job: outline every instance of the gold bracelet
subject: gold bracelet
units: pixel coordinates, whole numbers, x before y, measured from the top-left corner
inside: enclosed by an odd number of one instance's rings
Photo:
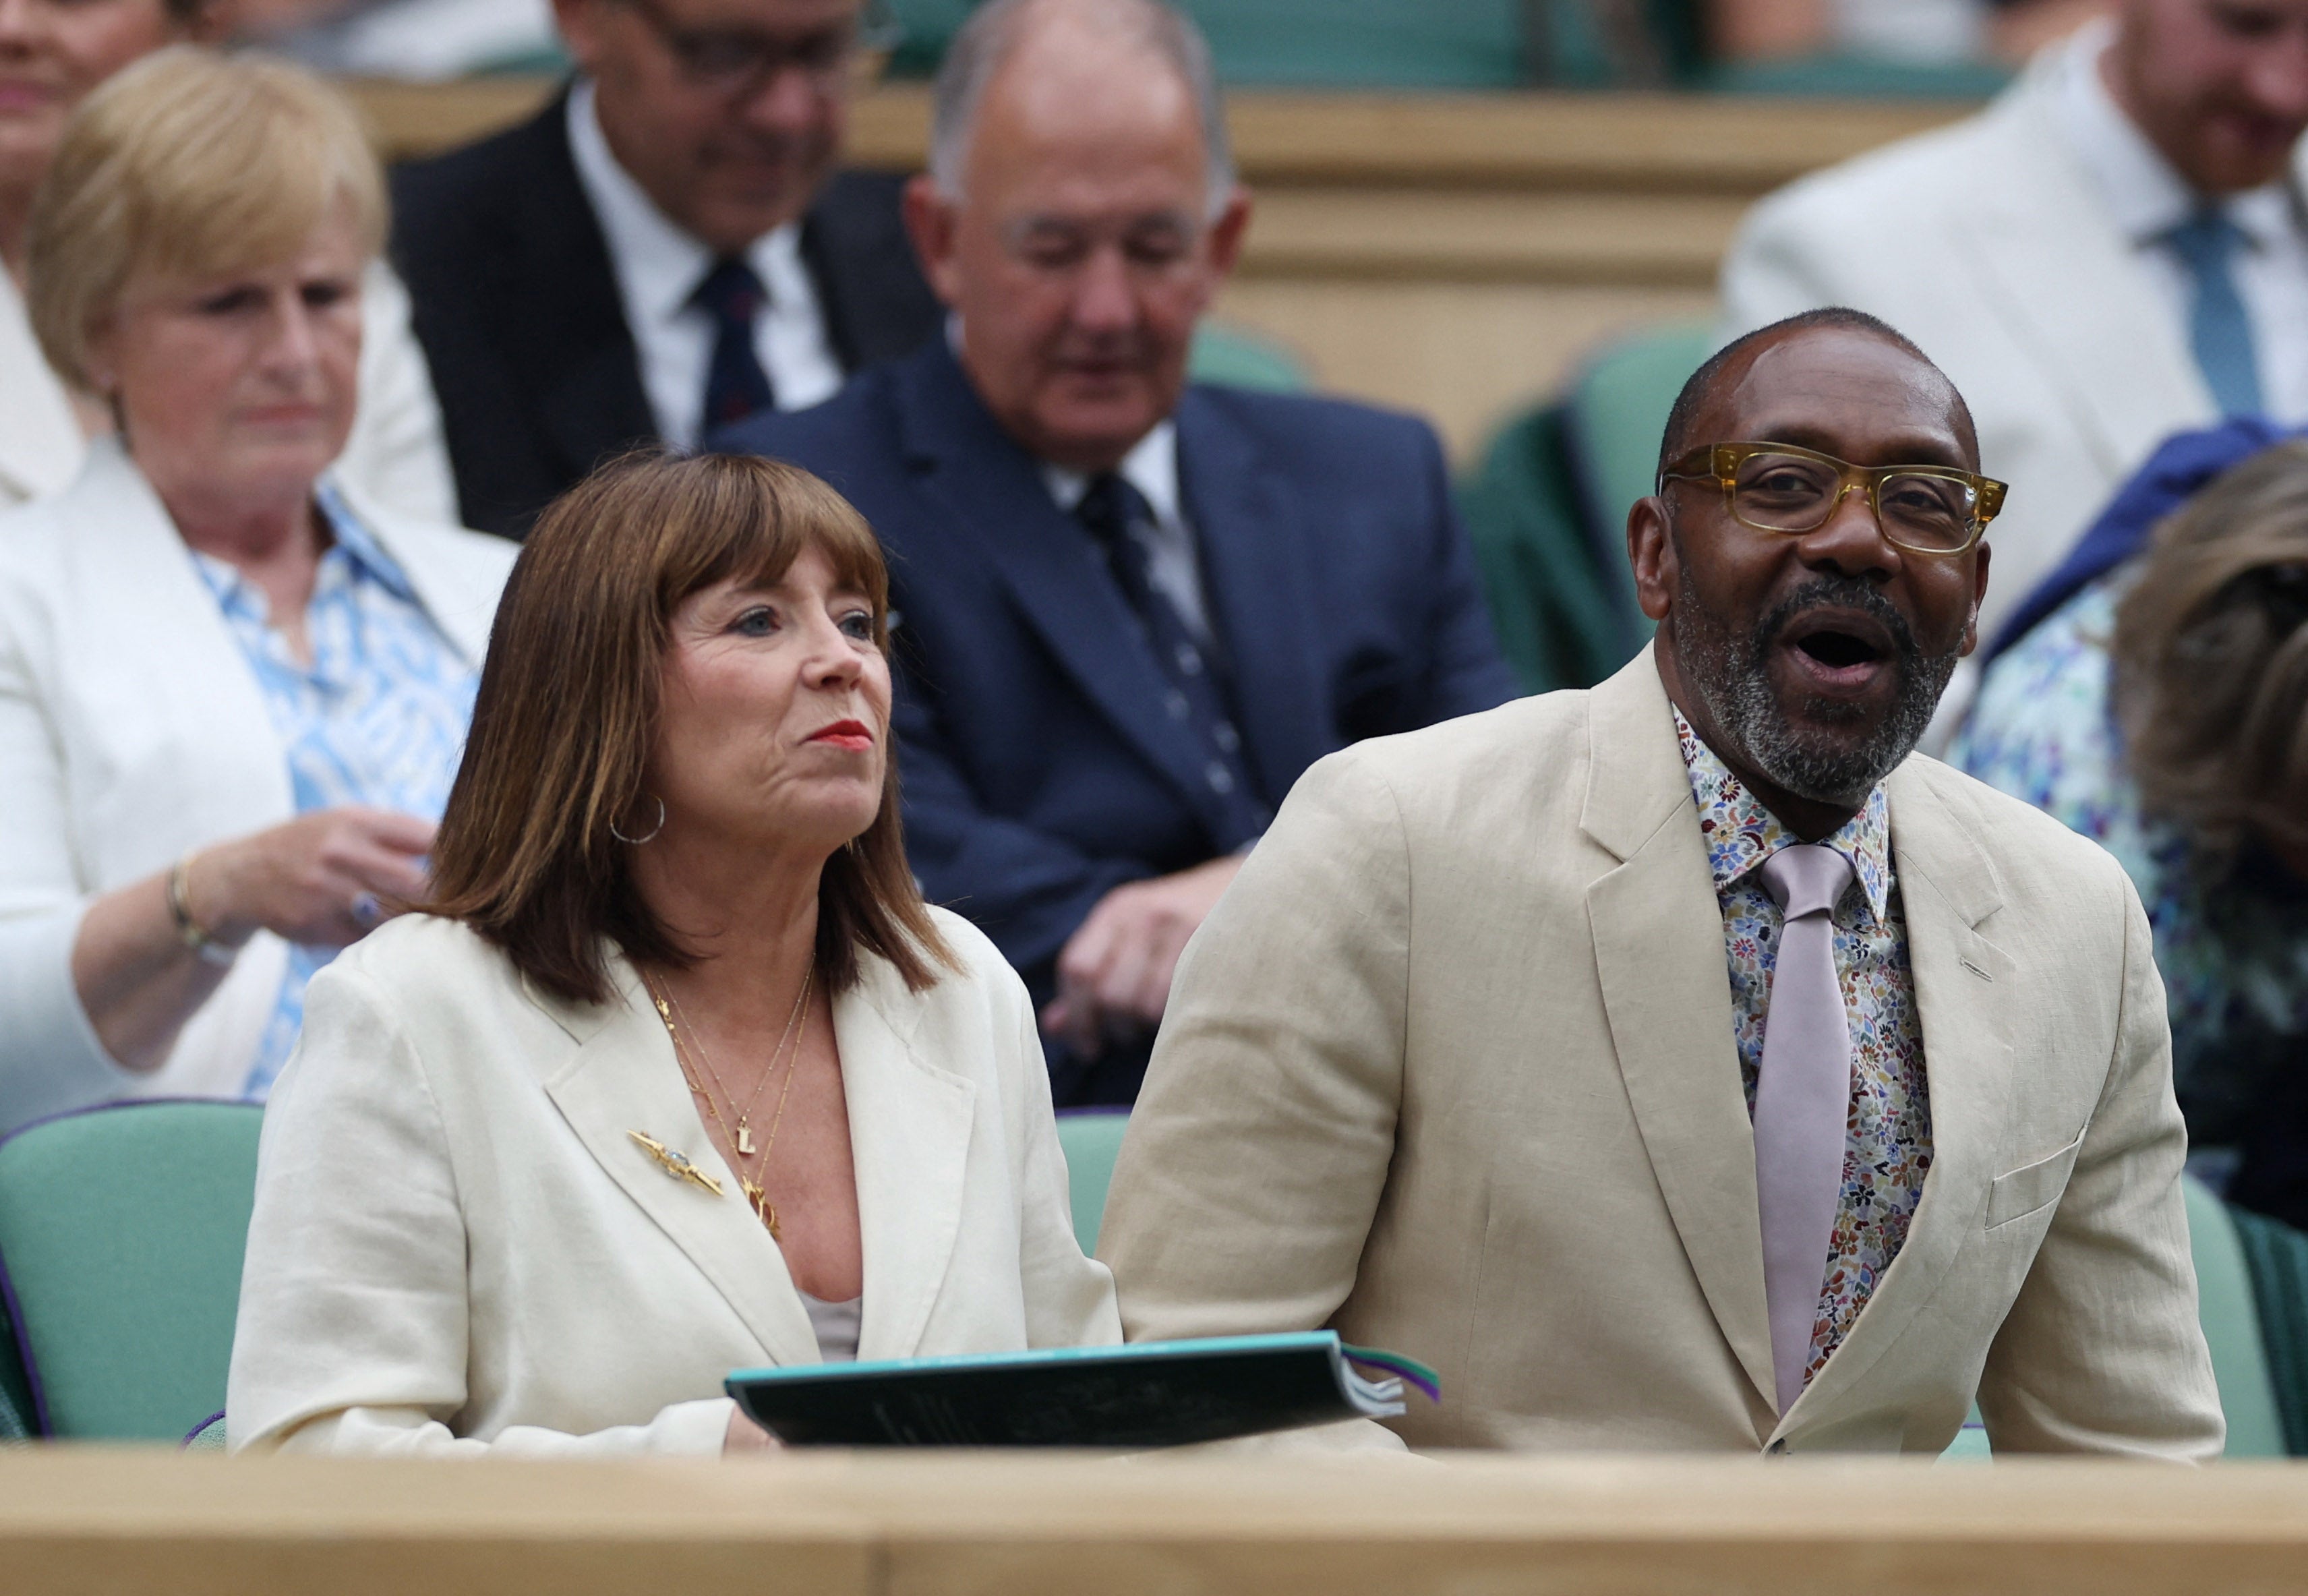
[[[188,900],[188,869],[194,854],[187,852],[173,865],[167,877],[166,894],[168,908],[180,940],[184,945],[209,963],[228,967],[235,962],[238,950],[213,938],[194,916]]]

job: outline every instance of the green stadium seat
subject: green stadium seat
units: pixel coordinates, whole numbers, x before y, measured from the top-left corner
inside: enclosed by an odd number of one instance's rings
[[[1441,7],[1427,0],[1182,0],[1207,35],[1221,78],[1229,82],[1298,86],[1494,89],[1516,86],[1526,80],[1526,0],[1456,0]],[[971,0],[894,0],[891,8],[902,31],[891,70],[911,76],[932,73],[948,42],[974,7]]]
[[[1190,375],[1193,380],[1276,393],[1300,393],[1311,385],[1311,375],[1296,354],[1281,342],[1254,331],[1225,323],[1205,321],[1197,330],[1190,353]]]
[[[0,1265],[43,1434],[62,1437],[177,1441],[222,1409],[247,1225],[253,1203],[261,1109],[254,1105],[202,1101],[151,1101],[113,1105],[33,1125],[0,1142]]]
[[[1107,1194],[1128,1122],[1129,1110],[1118,1108],[1064,1110],[1057,1115],[1058,1136],[1068,1167],[1072,1217],[1078,1241],[1085,1254],[1095,1253]]]
[[[1632,658],[1649,637],[1649,624],[1639,612],[1623,550],[1625,513],[1634,501],[1651,492],[1660,437],[1677,392],[1709,353],[1711,332],[1700,324],[1675,324],[1609,344],[1586,364],[1560,400],[1516,418],[1498,433],[1461,488],[1460,502],[1501,647],[1529,692],[1592,686]]]

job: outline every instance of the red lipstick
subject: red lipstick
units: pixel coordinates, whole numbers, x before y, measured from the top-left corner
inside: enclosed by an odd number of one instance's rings
[[[831,724],[810,736],[806,740],[827,744],[851,751],[865,751],[872,746],[874,739],[872,730],[856,720],[844,720]]]

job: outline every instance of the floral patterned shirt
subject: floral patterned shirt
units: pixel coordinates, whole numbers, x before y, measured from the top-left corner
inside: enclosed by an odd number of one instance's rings
[[[2172,1035],[2175,1085],[2195,1143],[2218,1145],[2245,1138],[2272,1100],[2272,1083],[2295,1073],[2308,1047],[2308,888],[2254,848],[2234,858],[2208,855],[2180,827],[2146,813],[2124,765],[2123,738],[2113,711],[2111,648],[2118,605],[2139,573],[2136,561],[2083,588],[1994,662],[1950,754],[1951,762],[1985,782],[2035,807],[2109,850],[2131,876],[2151,924]]]
[[[1833,913],[1833,949],[1851,1033],[1853,1079],[1842,1189],[1824,1274],[1806,1380],[1814,1376],[1846,1335],[1904,1243],[1932,1159],[1932,1140],[1922,1028],[1916,1004],[1904,913],[1892,863],[1886,798],[1878,786],[1857,815],[1823,841],[1852,864],[1855,878]],[[1763,1053],[1771,979],[1783,916],[1764,884],[1761,866],[1775,852],[1803,841],[1756,798],[1675,712],[1675,722],[1722,913],[1733,1005],[1734,1032],[1750,1115]]]

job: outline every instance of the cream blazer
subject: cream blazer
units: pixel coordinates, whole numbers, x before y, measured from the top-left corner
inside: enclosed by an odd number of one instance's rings
[[[2186,1140],[2172,1092],[2163,993],[2139,901],[2113,859],[2044,816],[1931,760],[1913,756],[1885,784],[1927,1067],[1935,1156],[1906,1244],[1843,1342],[1784,1419],[1776,1413],[1750,1121],[1742,1093],[1719,907],[1666,699],[1649,651],[1593,692],[1560,692],[1335,754],[1311,769],[1188,950],[1112,1186],[1101,1237],[1132,1340],[1334,1326],[1350,1341],[1404,1350],[1440,1369],[1443,1400],[1394,1422],[1414,1447],[1940,1452],[1976,1396],[1995,1448],[2206,1459],[2220,1451],[2224,1425],[2200,1327],[2179,1178]]]
[[[1994,574],[1982,610],[1983,636],[1992,636],[2157,443],[2176,430],[2212,424],[2218,413],[2175,318],[2068,142],[2060,115],[2062,53],[2099,47],[2108,32],[2099,26],[2043,53],[2018,82],[1976,116],[1814,174],[1765,199],[1749,214],[1721,269],[1724,331],[1731,336],[1821,305],[1847,305],[1880,316],[1912,339],[1946,372],[1969,404],[1978,427],[1984,470],[2012,484],[2006,507],[1990,530]],[[1870,233],[1862,220],[1897,202],[1935,220]],[[2308,177],[2307,144],[2295,182]]]
[[[131,1095],[237,1096],[278,995],[287,945],[265,933],[253,939],[158,1072],[138,1075],[116,1066],[99,1044],[72,984],[68,962],[82,915],[92,898],[166,867],[189,850],[285,822],[295,814],[288,771],[261,689],[161,503],[114,441],[94,444],[80,477],[65,494],[0,514],[0,1130],[102,1100]],[[504,540],[381,513],[347,489],[347,501],[407,574],[425,608],[470,664],[481,662],[499,591],[517,550]]]
[[[276,1085],[266,1116],[227,1402],[231,1445],[344,1453],[564,1454],[719,1451],[729,1413],[720,1382],[735,1367],[819,1362],[814,1333],[779,1251],[708,1140],[663,1027],[630,964],[615,960],[616,1000],[597,1008],[553,1000],[526,984],[504,955],[457,924],[414,916],[392,923],[342,955],[312,982],[301,1047]],[[937,926],[966,966],[917,996],[879,958],[832,1007],[855,1160],[865,1265],[861,1360],[1113,1342],[1120,1338],[1110,1275],[1076,1245],[1043,1057],[1024,987],[976,928],[940,910]],[[722,1178],[721,1197],[667,1175],[630,1136],[644,1132]]]
[[[374,505],[418,521],[453,523],[459,514],[440,415],[423,354],[412,331],[408,290],[382,261],[371,263],[363,280],[363,341],[358,373],[358,406],[354,428],[334,469],[337,478]],[[88,449],[65,386],[41,355],[14,283],[0,270],[0,507],[47,496],[68,488],[83,466]]]

